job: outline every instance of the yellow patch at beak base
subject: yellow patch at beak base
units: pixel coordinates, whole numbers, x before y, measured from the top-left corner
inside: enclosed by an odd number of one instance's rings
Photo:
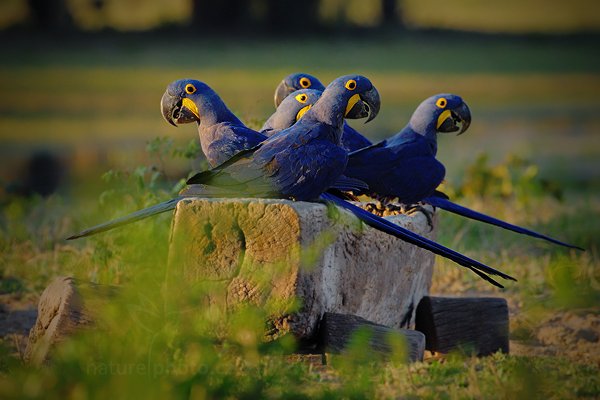
[[[296,116],[296,121],[298,121],[312,106],[313,105],[308,105],[299,110]]]
[[[188,98],[184,98],[182,101],[182,106],[186,107],[188,109],[199,119],[200,119],[199,112],[197,105],[190,99]]]
[[[354,94],[348,101],[347,106],[345,111],[344,116],[346,116],[354,106],[360,99],[360,98],[359,94]]]
[[[446,119],[451,117],[451,115],[452,115],[450,110],[444,110],[439,116],[437,120],[436,130],[439,129]]]

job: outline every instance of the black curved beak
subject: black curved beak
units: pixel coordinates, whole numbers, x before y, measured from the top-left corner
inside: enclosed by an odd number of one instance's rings
[[[454,132],[458,132],[457,135],[460,135],[467,130],[471,123],[471,114],[467,104],[463,102],[460,106],[455,108],[444,111],[440,116],[443,120],[438,121],[438,132],[449,133]]]
[[[182,100],[180,96],[171,94],[167,89],[163,95],[161,99],[161,111],[164,118],[168,123],[176,127],[177,127],[176,122],[179,116],[181,109],[182,104]]]
[[[286,97],[291,93],[295,91],[296,90],[292,87],[288,86],[286,82],[282,80],[275,90],[274,101],[276,109]]]
[[[471,115],[470,110],[466,103],[463,102],[457,109],[453,110],[453,116],[458,119],[459,124],[460,122],[460,129],[457,135],[461,135],[463,133],[467,130],[471,123]]]
[[[358,94],[360,100],[356,102],[348,112],[346,113],[345,118],[352,119],[359,119],[363,118],[368,117],[365,123],[369,122],[375,118],[379,112],[381,103],[379,94],[376,88],[372,87],[370,90],[363,93]]]
[[[197,109],[192,100],[188,98],[182,98],[179,94],[174,95],[167,89],[161,99],[161,111],[164,118],[167,122],[176,127],[180,124],[195,122],[199,121],[199,117]]]

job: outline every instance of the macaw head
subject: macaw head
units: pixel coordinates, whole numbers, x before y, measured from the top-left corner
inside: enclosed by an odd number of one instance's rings
[[[278,130],[287,129],[299,120],[316,102],[318,100],[322,93],[321,91],[312,89],[303,89],[294,92],[287,96],[279,105],[276,111],[265,124],[268,128]]]
[[[468,128],[471,122],[471,114],[467,105],[460,96],[452,94],[437,94],[427,99],[420,104],[412,115],[410,122],[411,127],[417,132],[424,134],[428,132],[445,133],[458,132],[459,135],[465,132]]]
[[[161,100],[161,108],[162,114],[166,121],[173,125],[189,123],[195,122],[200,123],[204,120],[211,123],[219,122],[219,120],[232,120],[239,121],[228,109],[216,92],[203,82],[192,79],[180,79],[169,84]]]
[[[313,89],[321,91],[325,89],[324,85],[314,76],[304,73],[296,73],[286,76],[276,88],[274,98],[275,106],[278,107],[285,98],[290,94],[298,90],[307,89]]]
[[[366,123],[375,118],[379,111],[380,107],[380,97],[378,92],[369,79],[360,75],[347,75],[338,78],[333,81],[327,86],[313,110],[319,105],[320,112],[325,112],[328,110],[341,111],[341,118],[356,119],[367,118]],[[339,109],[340,106],[344,108]]]

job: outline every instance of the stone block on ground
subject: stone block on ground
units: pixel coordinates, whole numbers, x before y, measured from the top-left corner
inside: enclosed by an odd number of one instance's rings
[[[181,200],[175,211],[170,244],[168,282],[192,284],[208,281],[223,282],[223,293],[214,293],[211,303],[224,302],[223,309],[230,309],[248,302],[268,309],[272,316],[273,337],[292,332],[299,339],[314,338],[320,318],[326,312],[358,315],[375,323],[395,328],[406,328],[414,325],[414,313],[422,297],[428,294],[434,260],[433,254],[363,224],[347,211],[317,203],[269,199],[194,199]],[[435,235],[422,212],[410,216],[400,215],[387,218],[414,232],[430,238]],[[300,310],[294,308],[296,298],[301,301]]]

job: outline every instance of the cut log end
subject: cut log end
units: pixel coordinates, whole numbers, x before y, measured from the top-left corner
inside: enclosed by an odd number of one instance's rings
[[[499,298],[463,298],[431,297],[427,296],[422,299],[417,308],[416,317],[416,329],[426,335],[426,349],[433,352],[446,353],[453,351],[462,351],[480,356],[492,354],[498,351],[509,353],[509,324],[508,307],[505,299]]]
[[[377,324],[355,315],[332,313],[325,313],[320,323],[319,342],[323,350],[334,353],[342,353],[347,350],[354,336],[361,331],[366,331],[369,336],[369,345],[372,351],[384,355],[389,355],[399,350],[393,343],[404,342],[405,348],[400,350],[405,352],[406,360],[411,362],[422,361],[425,348],[425,337],[421,332],[405,329],[396,329]]]

